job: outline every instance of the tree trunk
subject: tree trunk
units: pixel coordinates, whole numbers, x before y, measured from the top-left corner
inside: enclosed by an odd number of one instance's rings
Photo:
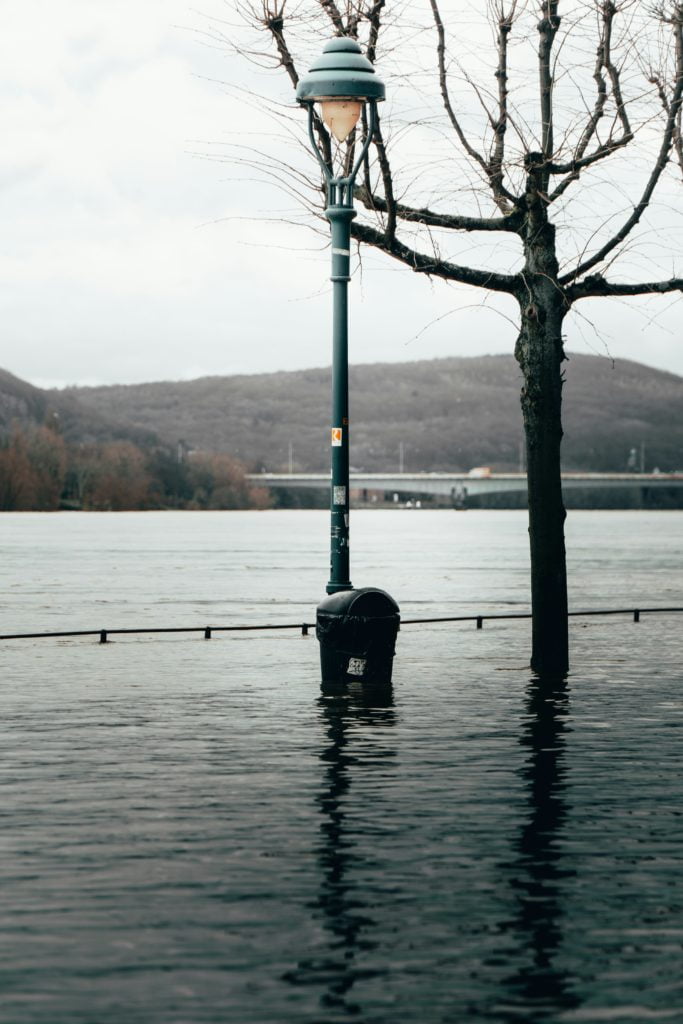
[[[518,295],[521,311],[521,329],[514,354],[524,374],[521,402],[526,438],[531,569],[532,625],[532,668],[538,676],[556,677],[565,675],[568,669],[568,638],[566,560],[564,536],[565,511],[562,498],[560,448],[563,431],[561,423],[562,363],[565,357],[562,342],[562,323],[567,310],[565,297],[557,282],[554,228],[547,221],[542,204],[537,200],[529,211],[523,239],[526,257],[524,275],[525,291]]]

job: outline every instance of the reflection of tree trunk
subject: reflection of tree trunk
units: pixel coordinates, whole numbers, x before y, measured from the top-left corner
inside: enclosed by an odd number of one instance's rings
[[[570,975],[554,966],[563,941],[562,881],[574,872],[562,866],[562,854],[558,845],[569,811],[565,800],[566,768],[564,764],[565,720],[568,710],[567,686],[561,682],[550,687],[540,679],[530,683],[527,705],[528,715],[520,742],[529,752],[521,773],[527,790],[528,815],[514,844],[517,855],[512,864],[505,864],[506,871],[512,873],[511,882],[517,901],[517,913],[507,927],[517,938],[519,969],[506,980],[517,1007],[525,1009],[531,1019],[538,1019],[536,1013],[557,1014],[578,1004],[569,988]]]
[[[327,739],[318,754],[323,768],[323,784],[316,802],[321,814],[317,859],[320,869],[320,891],[317,903],[328,935],[327,954],[321,958],[301,960],[295,969],[284,974],[285,980],[298,985],[314,985],[325,988],[320,1000],[324,1006],[352,1015],[360,1014],[360,1007],[347,998],[357,980],[370,975],[357,961],[358,953],[374,946],[367,934],[375,922],[365,911],[363,895],[350,876],[350,870],[357,858],[355,836],[348,820],[353,808],[350,798],[352,765],[362,771],[365,754],[357,755],[350,750],[354,728],[394,726],[391,690],[386,688],[379,694],[361,690],[353,697],[324,685],[319,704]],[[374,765],[380,760],[393,758],[393,749],[366,750]]]

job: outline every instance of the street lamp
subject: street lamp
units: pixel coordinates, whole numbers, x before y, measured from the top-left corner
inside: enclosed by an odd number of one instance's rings
[[[308,109],[308,136],[326,182],[327,204],[324,214],[331,224],[331,250],[333,297],[332,417],[331,432],[331,526],[330,575],[326,590],[328,596],[317,609],[317,632],[320,643],[323,678],[390,680],[395,638],[399,623],[398,606],[388,594],[376,588],[354,589],[350,579],[349,520],[348,294],[350,275],[350,225],[356,214],[352,204],[355,178],[368,152],[377,124],[377,102],[385,98],[385,86],[355,40],[348,37],[338,37],[328,42],[310,70],[297,84],[296,99]],[[366,109],[366,135],[354,162],[352,152],[349,172],[335,176],[316,138],[315,103],[320,104],[320,117],[340,144],[349,137]]]

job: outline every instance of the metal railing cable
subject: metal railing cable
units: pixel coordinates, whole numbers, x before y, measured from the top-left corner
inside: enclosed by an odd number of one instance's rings
[[[204,639],[211,639],[215,633],[229,633],[300,630],[302,636],[307,636],[310,630],[315,629],[315,623],[298,622],[294,623],[243,624],[228,626],[119,627],[103,629],[69,630],[0,634],[0,641],[59,638],[98,637],[100,643],[107,643],[110,637],[121,635],[202,634]],[[532,619],[532,612],[493,612],[484,614],[403,619],[400,626],[431,624],[474,622],[477,629],[482,629],[485,621]],[[683,613],[683,607],[679,606],[581,610],[567,612],[569,617],[587,617],[631,615],[634,623],[639,623],[642,615]]]

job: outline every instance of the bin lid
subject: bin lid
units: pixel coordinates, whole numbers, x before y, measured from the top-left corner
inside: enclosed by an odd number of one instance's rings
[[[400,610],[396,601],[387,593],[379,588],[366,587],[337,592],[326,596],[318,606],[318,613],[339,617],[347,615],[377,617],[387,616],[398,614]]]

